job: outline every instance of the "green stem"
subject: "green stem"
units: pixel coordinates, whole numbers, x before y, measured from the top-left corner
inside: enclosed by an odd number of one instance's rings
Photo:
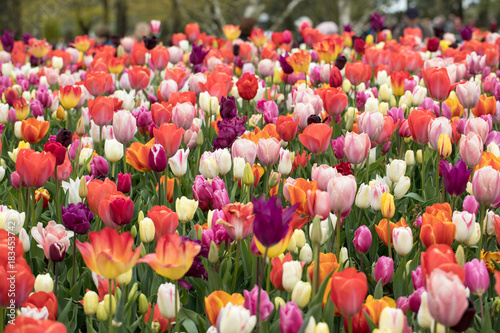
[[[261,320],[260,315],[260,305],[261,293],[262,287],[261,289],[263,275],[261,272],[258,276],[258,288],[257,307],[256,315],[257,317],[256,328],[256,332],[259,333],[260,331],[260,324]],[[263,260],[264,266],[262,270],[265,271],[266,261],[268,250],[267,246],[264,253]]]
[[[32,197],[31,214],[31,219],[32,227],[35,227],[36,225],[35,204],[36,206],[35,197],[35,188],[32,188],[30,189]]]
[[[178,282],[176,279],[175,284],[175,295],[174,293],[175,301],[175,322],[176,332],[180,332],[179,330],[178,313],[178,305],[179,307],[178,300]]]
[[[164,171],[164,177],[165,175],[164,184],[164,188],[165,206],[169,207],[168,206],[168,158],[167,161],[167,166]]]
[[[76,235],[74,236],[73,247],[73,263],[72,280],[72,285],[76,284],[75,283],[75,279],[76,261],[76,251],[75,247],[76,241]]]
[[[109,327],[108,332],[113,332],[112,319],[113,315],[112,317],[112,279],[108,279],[109,285],[109,293],[108,297],[109,299],[109,310],[108,317],[109,315],[108,325]]]
[[[479,239],[477,251],[477,256],[480,260],[480,256],[482,248],[483,232],[483,228],[485,215],[485,211],[486,207],[484,203],[481,203],[480,206],[481,212],[480,219],[479,224],[480,222],[480,230],[481,236]]]
[[[353,319],[351,316],[348,320],[348,332],[351,333],[353,332],[353,322],[352,324]]]
[[[389,258],[393,259],[392,258],[391,243],[391,238],[390,223],[390,219],[387,219],[387,234],[388,246]]]
[[[0,307],[0,333],[3,333],[4,331],[5,322],[6,310],[4,307]]]
[[[319,277],[320,257],[320,242],[317,242],[317,244],[314,244],[314,261],[313,282],[313,297],[317,294],[319,286]]]
[[[236,241],[236,247],[237,245],[236,251],[235,270],[232,281],[232,286],[231,290],[233,294],[235,291],[237,277],[239,269],[239,263],[241,248],[241,241]]]
[[[425,145],[422,145],[422,170],[421,175],[422,183],[422,187],[423,197],[425,201],[426,199],[425,182]]]
[[[123,144],[123,165],[124,173],[127,173],[127,169],[126,152],[126,146],[127,145]],[[113,166],[114,168],[114,163]],[[168,165],[167,166],[168,168]]]
[[[58,223],[62,223],[62,217],[60,201],[59,192],[59,183],[57,171],[57,165],[55,168],[55,186],[56,184],[55,191],[56,209],[57,216],[58,220]]]
[[[435,175],[435,194],[436,200],[440,200],[438,199],[439,193],[439,172],[436,171],[439,170],[439,157],[440,159],[439,153],[440,152],[436,151],[436,157],[435,161],[436,161],[434,170],[436,170]]]
[[[341,214],[340,213],[336,213],[337,219],[335,230],[336,234],[336,254],[337,260],[341,260],[339,259],[340,249],[340,226],[341,220],[340,222],[341,216]]]

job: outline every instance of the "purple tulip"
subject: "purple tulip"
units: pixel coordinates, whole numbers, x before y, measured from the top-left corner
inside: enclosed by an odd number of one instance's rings
[[[55,263],[63,261],[65,257],[67,249],[65,245],[64,244],[59,242],[55,242],[50,245],[49,250],[49,256],[51,261]]]
[[[302,311],[300,309],[294,301],[290,301],[286,305],[279,308],[280,314],[280,318],[279,322],[280,332],[283,333],[295,333],[299,332],[303,323]]]
[[[82,235],[87,233],[91,227],[90,222],[94,216],[87,205],[83,203],[78,203],[76,204],[70,204],[66,207],[62,206],[62,222],[65,227],[70,230],[76,233]]]
[[[289,56],[288,52],[287,54],[286,52],[285,55],[279,55],[279,61],[284,73],[288,75],[293,73],[294,71],[291,65],[290,66],[286,60]]]
[[[386,15],[382,16],[378,13],[375,13],[370,16],[370,25],[372,29],[376,32],[378,32],[382,30],[384,25],[385,16]]]
[[[212,200],[213,196],[213,189],[210,183],[201,175],[197,175],[194,182],[193,183],[192,188],[194,199],[198,201],[203,201],[208,202]]]
[[[345,55],[341,54],[339,54],[336,59],[335,62],[335,66],[340,70],[342,70],[345,66],[346,62],[347,64],[347,59]]]
[[[58,142],[62,145],[67,148],[71,143],[72,137],[72,132],[66,129],[67,128],[63,128],[59,130],[56,135],[56,142]]]
[[[483,260],[474,259],[470,262],[466,262],[464,267],[465,275],[465,286],[469,288],[473,295],[481,296],[488,288],[490,282],[489,278],[489,274],[485,264]]]
[[[409,307],[412,312],[416,314],[419,310],[421,303],[421,298],[422,294],[425,290],[425,288],[423,287],[419,287],[421,288],[416,289],[408,298]]]
[[[99,156],[95,156],[92,160],[90,164],[91,171],[91,175],[95,178],[98,178],[99,176],[103,176],[107,175],[109,171],[109,167],[108,163],[103,157]]]
[[[378,260],[375,266],[375,267],[374,273],[376,282],[381,280],[383,285],[384,285],[391,281],[394,271],[394,264],[393,259],[385,256],[381,256]]]
[[[253,201],[255,218],[253,224],[253,231],[256,237],[263,246],[270,247],[281,241],[287,234],[289,230],[289,223],[291,220],[296,207],[296,205],[286,208],[283,212],[281,203],[276,196],[271,197],[267,202],[264,196],[259,199],[254,198]]]
[[[230,200],[227,192],[225,188],[221,190],[215,190],[213,193],[213,205],[215,209],[221,209],[226,205],[230,203]]]
[[[401,124],[405,118],[403,109],[401,107],[397,108],[396,107],[392,107],[387,113],[393,120],[395,124],[399,121]]]
[[[439,169],[442,175],[443,179],[443,184],[445,189],[450,195],[454,196],[458,196],[462,194],[466,189],[467,185],[471,172],[461,158],[454,166],[452,164],[443,159],[439,162]]]
[[[344,136],[339,136],[338,138],[331,140],[332,149],[333,149],[335,156],[337,159],[341,160],[343,159],[345,154],[344,151],[344,147],[345,143]]]
[[[473,31],[472,26],[466,26],[465,28],[461,30],[459,29],[460,34],[463,40],[466,41],[470,41],[472,38]]]
[[[232,96],[227,98],[223,96],[221,99],[220,108],[220,115],[223,119],[226,118],[232,118],[237,116],[238,115],[238,111],[236,105],[235,98]]]
[[[138,127],[145,127],[149,126],[152,122],[152,115],[150,111],[146,108],[144,107],[140,107],[133,110],[132,114],[136,119],[137,128]]]
[[[363,225],[361,225],[355,232],[353,243],[357,251],[361,253],[366,253],[369,249],[371,246],[372,240],[372,236],[371,232],[367,226]]]
[[[245,124],[247,117],[245,116],[241,118],[237,116],[229,119],[224,117],[221,121],[216,122],[219,129],[218,137],[214,141],[214,150],[226,148],[230,148],[238,136],[241,136],[245,131]]]
[[[466,196],[463,202],[463,210],[468,212],[471,214],[477,214],[479,208],[479,204],[473,195],[469,195],[467,196]]]
[[[4,32],[3,36],[0,37],[0,41],[2,44],[5,51],[10,53],[12,51],[14,44],[14,38],[15,32],[12,33],[12,35],[8,29],[7,28]]]
[[[498,146],[500,146],[500,132],[496,131],[493,131],[489,132],[486,140],[484,145],[487,146],[491,143],[493,142],[494,143]],[[498,110],[497,113],[499,113]]]
[[[402,310],[404,314],[406,314],[409,308],[409,301],[407,297],[403,296],[402,296],[398,298],[396,302],[396,308],[400,309]]]
[[[21,180],[20,181],[20,177],[17,171],[13,171],[10,175],[10,178],[11,184],[16,190],[19,189]]]
[[[204,51],[203,49],[203,45],[199,45],[199,46],[193,44],[192,51],[189,57],[189,62],[190,60],[191,64],[196,65],[203,63],[205,57],[208,53],[208,51]]]
[[[270,300],[268,293],[264,290],[261,289],[260,296],[260,307],[259,311],[262,321],[266,321],[269,317],[274,309],[274,305]],[[259,291],[258,293],[259,287],[255,286],[250,292],[246,290],[243,291],[245,300],[243,306],[250,311],[251,315],[256,315],[257,311],[257,302]]]

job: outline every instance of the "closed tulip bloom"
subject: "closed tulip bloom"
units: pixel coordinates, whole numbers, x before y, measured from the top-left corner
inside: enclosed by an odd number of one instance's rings
[[[361,184],[356,195],[355,201],[355,205],[359,208],[364,209],[370,207],[370,196],[371,188],[370,186],[363,183],[364,184]]]
[[[35,118],[28,118],[27,120],[23,120],[21,124],[21,134],[23,139],[29,143],[34,144],[40,142],[46,134],[51,124],[47,121],[40,121]]]
[[[473,168],[480,162],[483,149],[483,141],[480,136],[476,134],[471,132],[466,136],[462,134],[459,144],[459,148],[460,156],[465,163],[468,167]]]
[[[115,113],[113,117],[113,133],[116,140],[123,144],[129,143],[133,138],[136,132],[137,132],[136,119],[130,112],[125,110],[122,110]]]
[[[400,227],[392,229],[392,239],[395,250],[398,254],[404,257],[410,253],[412,249],[413,245],[413,236],[411,228],[407,227]]]
[[[30,187],[34,187],[38,188],[44,185],[54,170],[56,163],[56,159],[51,153],[43,152],[39,153],[29,149],[21,149],[18,153],[15,166],[18,174],[23,183],[23,186]]]
[[[354,246],[357,251],[361,253],[365,253],[370,249],[372,242],[372,236],[371,232],[367,226],[363,225],[361,225],[355,232],[353,242]]]
[[[333,129],[326,124],[322,123],[315,123],[306,127],[302,134],[299,134],[299,139],[302,144],[310,151],[314,154],[323,154],[328,150]]]
[[[200,159],[199,170],[199,171],[204,177],[208,179],[212,179],[218,176],[219,172],[216,159],[213,153],[207,151],[205,152],[204,152]]]
[[[449,76],[446,68],[440,67],[442,68],[434,67],[429,67],[426,69],[422,70],[422,73],[425,84],[429,91],[430,97],[436,101],[444,101],[449,95],[452,88],[452,83]]]
[[[350,210],[354,201],[356,193],[356,187],[357,187],[355,179],[352,175],[346,176],[340,176],[340,175],[330,180],[328,184],[328,193],[330,196],[330,202],[332,211],[336,213],[344,213]]]
[[[350,83],[356,86],[371,79],[372,75],[372,71],[370,67],[366,64],[360,61],[357,61],[353,63],[347,63],[345,67],[345,76]]]
[[[300,308],[304,308],[309,302],[311,295],[312,288],[311,287],[311,283],[307,282],[299,281],[295,286],[293,289],[291,298]]]
[[[101,176],[105,176],[107,175],[109,171],[109,167],[108,163],[105,159],[100,156],[95,156],[92,160],[90,164],[91,171],[91,175],[95,178],[97,178]]]
[[[486,116],[484,120],[482,116],[481,118],[473,118],[468,120],[465,124],[464,131],[464,135],[468,136],[470,132],[471,133],[474,133],[480,136],[481,139],[483,144],[485,143],[488,138],[488,134],[490,133],[491,124],[491,120],[490,122],[486,121],[490,119]]]
[[[397,309],[389,307],[385,307],[380,314],[379,323],[379,330],[389,330],[393,333],[401,333],[404,331],[405,323],[405,317],[402,309],[397,308]]]
[[[233,144],[231,149],[232,151],[232,155],[233,159],[237,157],[244,158],[245,162],[248,163],[252,166],[254,164],[257,153],[257,148],[256,144],[252,141],[247,139],[237,139]]]
[[[375,278],[376,281],[380,281],[384,285],[388,283],[392,278],[394,271],[394,264],[393,259],[388,257],[382,256],[377,261],[374,272]]]
[[[400,178],[405,175],[406,171],[406,165],[405,161],[396,159],[391,161],[391,162],[387,167],[387,175],[388,175],[391,182],[395,182],[399,181]]]
[[[291,301],[279,307],[280,315],[279,326],[280,332],[285,333],[298,333],[303,323],[303,315],[300,309],[294,301]]]
[[[90,99],[88,101],[88,106],[89,112],[96,125],[101,126],[107,125],[113,118],[114,114],[114,111],[120,108],[123,102],[118,100],[117,98],[109,97],[98,97],[94,100]]]
[[[73,108],[77,106],[80,100],[82,93],[81,87],[77,86],[68,85],[60,89],[60,101],[63,106],[65,109],[69,109]]]
[[[275,138],[270,138],[268,139],[260,139],[257,146],[257,156],[260,162],[265,166],[271,166],[277,163],[280,155],[280,151],[281,147],[280,142]]]
[[[281,149],[280,152],[280,159],[278,167],[278,170],[282,176],[286,176],[289,175],[292,169],[292,161],[290,151],[285,149]]]
[[[434,150],[438,150],[438,144],[439,138],[441,134],[446,134],[450,137],[452,137],[452,128],[449,120],[445,117],[437,117],[429,126],[428,134],[429,138],[429,142],[431,146]]]
[[[130,86],[131,88],[137,91],[144,89],[149,85],[150,77],[150,69],[140,66],[134,66],[128,70],[128,75]]]
[[[256,316],[250,314],[250,311],[241,305],[234,305],[229,301],[220,311],[217,320],[217,331],[220,333],[248,333],[252,332],[256,324]]]
[[[179,148],[182,141],[183,135],[185,131],[181,128],[180,128],[175,124],[163,123],[158,130],[156,127],[153,131],[156,143],[161,144],[165,150],[167,154],[167,158],[171,157],[176,153]]]
[[[339,273],[333,273],[331,277],[331,292],[330,297],[338,310],[344,317],[352,317],[358,313],[361,309],[368,290],[366,277],[364,273],[358,273],[355,268],[348,268]]]
[[[498,197],[500,193],[500,173],[494,169],[490,165],[485,167],[481,168],[474,173],[472,184],[472,188],[473,194],[475,198],[479,203],[490,204],[494,202]]]
[[[452,220],[456,227],[455,240],[459,242],[463,242],[467,241],[471,237],[474,230],[475,222],[475,215],[465,211],[461,212],[455,211],[453,214]]]
[[[131,222],[134,208],[133,202],[130,197],[126,197],[123,193],[117,191],[113,193],[109,194],[100,202],[99,207],[99,215],[105,224],[109,227],[116,229]]]
[[[258,286],[254,286],[254,288],[250,292],[246,290],[243,291],[244,295],[244,301],[243,306],[250,311],[250,315],[257,315],[257,305],[259,290]],[[262,289],[260,291],[260,308],[259,310],[262,321],[266,321],[269,317],[273,311],[274,307],[273,303],[270,301],[268,293]]]
[[[450,138],[447,134],[442,134],[439,136],[438,145],[438,152],[441,158],[447,158],[451,155],[452,151],[452,146]]]
[[[314,192],[308,189],[307,194],[307,198],[309,210],[312,216],[319,216],[322,220],[328,218],[331,210],[330,203],[330,198],[328,193],[323,191],[317,190]]]
[[[367,158],[370,148],[370,139],[367,133],[357,134],[354,132],[347,132],[345,136],[344,145],[343,150],[349,162],[353,164],[359,164],[363,162]]]
[[[371,141],[377,140],[382,132],[384,125],[384,118],[382,114],[378,111],[374,111],[368,112],[366,111],[357,117],[358,128],[361,133],[366,133],[369,137]]]
[[[428,305],[430,313],[435,320],[447,327],[453,327],[459,322],[468,306],[468,302],[465,287],[459,277],[452,272],[446,272],[438,268],[433,270],[427,282],[426,288],[428,295]]]
[[[282,284],[283,288],[288,292],[292,292],[296,284],[301,280],[302,272],[302,268],[303,264],[298,261],[291,261],[283,263]]]
[[[176,311],[175,304],[178,306],[177,311],[181,308],[181,305],[178,292],[176,294],[176,289],[174,283],[165,283],[161,284],[158,290],[158,299],[157,299],[160,312],[163,317],[170,319],[175,318]]]
[[[109,161],[114,163],[120,161],[123,156],[123,144],[122,144],[115,139],[109,139],[105,141],[104,151],[106,157]]]
[[[473,259],[472,261],[466,262],[464,267],[465,275],[465,286],[469,288],[471,292],[475,295],[481,296],[485,292],[487,291],[490,283],[488,270],[483,260]]]
[[[450,163],[444,160],[441,160],[439,166],[439,170],[442,175],[443,179],[443,185],[445,189],[450,195],[454,196],[458,196],[462,194],[466,189],[467,183],[471,173],[471,171],[467,169],[467,167],[463,160],[460,159],[454,166]]]
[[[168,158],[168,163],[171,169],[173,174],[178,177],[181,177],[185,175],[187,171],[187,161],[189,154],[190,150],[189,149],[183,150],[185,149],[179,149],[174,156],[172,156],[169,160]]]
[[[456,89],[456,93],[460,103],[464,108],[470,109],[474,108],[478,104],[481,94],[481,85],[472,79],[462,84],[457,85]]]
[[[151,57],[151,64],[155,71],[161,71],[165,69],[168,65],[170,57],[170,55],[167,48],[166,48],[162,46],[157,46],[152,50],[150,51]]]
[[[382,214],[384,217],[389,219],[393,217],[395,213],[394,197],[389,193],[387,193],[389,192],[383,193],[381,200],[381,210]]]
[[[410,178],[406,176],[402,176],[396,183],[396,184],[394,188],[394,196],[396,199],[400,199],[405,196],[409,189],[411,184]]]
[[[151,147],[148,157],[149,166],[153,171],[158,172],[163,172],[167,166],[167,158],[166,153],[164,149],[161,145],[157,144],[156,144]]]
[[[149,243],[154,240],[155,236],[155,226],[153,220],[149,218],[145,218],[139,221],[139,231],[141,242],[145,243]]]
[[[231,169],[231,155],[227,149],[218,149],[214,151],[214,152],[220,174],[224,175],[228,173]]]
[[[178,214],[179,221],[184,223],[188,221],[193,219],[195,214],[198,207],[198,201],[194,200],[191,200],[184,196],[180,197],[182,198],[177,198],[175,203],[177,216]]]
[[[184,130],[188,130],[193,123],[195,112],[194,106],[189,102],[185,103],[180,103],[174,106],[172,113],[172,120],[179,128],[183,128]]]
[[[411,134],[414,140],[419,144],[423,145],[429,142],[429,133],[428,129],[431,123],[434,121],[435,117],[434,113],[428,110],[419,110],[421,109],[412,111],[408,117],[408,124],[410,128]]]

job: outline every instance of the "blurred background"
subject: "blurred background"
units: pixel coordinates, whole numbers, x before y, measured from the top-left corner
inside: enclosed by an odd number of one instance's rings
[[[138,37],[149,32],[149,20],[156,19],[162,21],[162,30],[160,38],[167,43],[173,32],[182,32],[186,24],[192,22],[199,23],[201,30],[209,34],[222,36],[221,28],[226,24],[239,25],[241,20],[246,17],[254,18],[258,26],[267,31],[281,31],[288,29],[295,33],[298,25],[303,20],[308,19],[314,27],[325,21],[334,21],[341,33],[343,25],[350,23],[356,32],[360,34],[369,28],[369,15],[376,11],[386,15],[385,23],[387,28],[392,29],[404,23],[407,8],[417,8],[420,24],[431,28],[437,25],[444,26],[446,30],[460,29],[466,24],[496,30],[496,23],[500,18],[500,0],[350,0],[188,0],[157,0],[153,1],[135,0],[2,0],[3,5],[0,14],[0,34],[6,29],[16,32],[16,37],[20,38],[25,32],[39,38],[44,37],[53,45],[66,43],[74,39],[74,36],[86,34],[93,37],[102,33],[114,35],[121,37],[129,35]]]

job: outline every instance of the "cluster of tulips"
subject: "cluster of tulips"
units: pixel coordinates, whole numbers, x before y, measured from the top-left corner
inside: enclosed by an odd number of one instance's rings
[[[48,42],[28,36],[17,42],[9,32],[0,37],[0,133],[0,332],[281,332],[285,333],[366,332],[491,332],[500,330],[500,180],[500,34],[469,28],[462,31],[463,42],[457,43],[449,33],[422,41],[419,30],[408,29],[399,41],[392,40],[390,31],[382,30],[383,17],[375,13],[370,20],[375,33],[362,40],[347,26],[341,35],[324,35],[305,23],[299,28],[304,43],[296,50],[290,31],[275,32],[269,37],[256,28],[247,42],[239,39],[239,27],[225,25],[222,39],[201,33],[197,24],[186,25],[184,33],[174,34],[170,48],[159,43],[160,22],[151,21],[152,36],[140,42],[125,37],[116,45],[97,45],[89,36],[79,36],[65,50],[52,50]]]

